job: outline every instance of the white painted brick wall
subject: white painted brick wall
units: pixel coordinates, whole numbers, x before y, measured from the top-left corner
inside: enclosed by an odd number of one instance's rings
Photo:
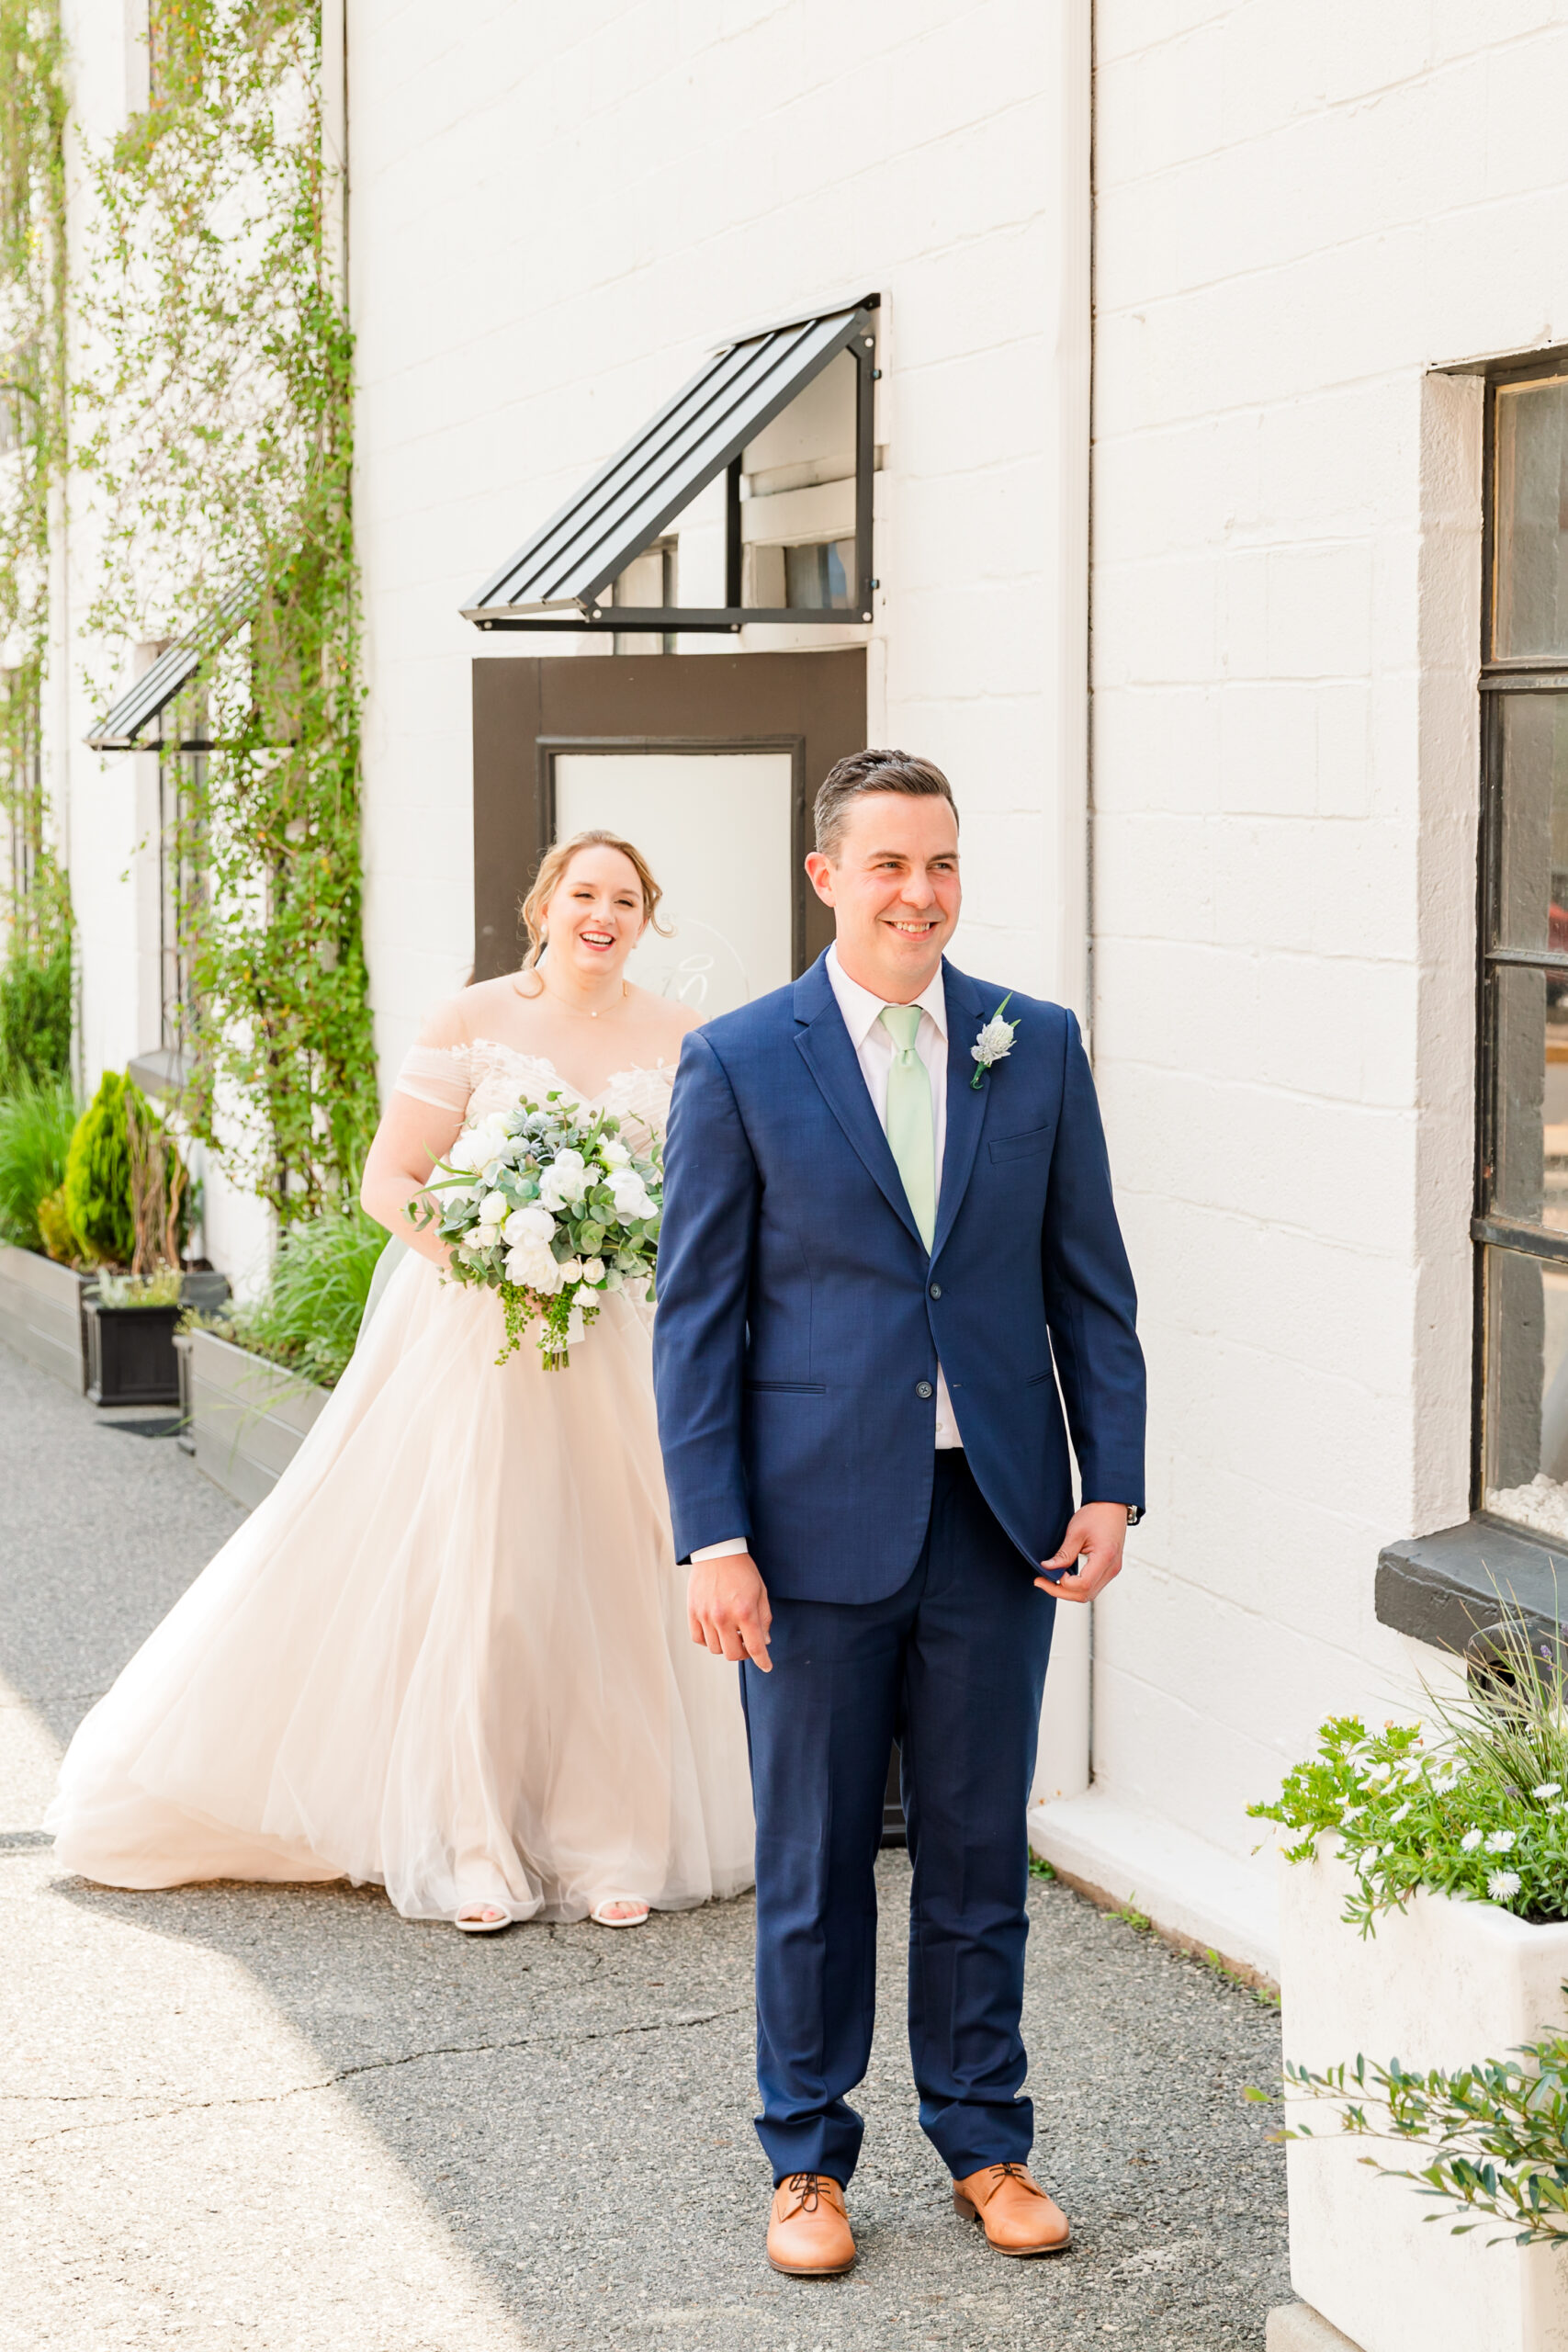
[[[879,612],[871,667],[877,729],[950,767],[965,813],[971,884],[964,949],[976,967],[1082,1001],[1082,754],[1062,750],[1081,723],[1081,648],[1058,680],[1064,601],[1082,597],[1082,553],[1064,592],[1059,551],[1075,548],[1073,464],[1087,474],[1080,430],[1063,458],[1064,379],[1073,373],[1069,261],[1064,254],[1064,44],[1087,41],[1087,0],[1043,12],[1022,0],[873,0],[849,10],[809,0],[764,6],[608,0],[586,17],[493,4],[447,13],[349,0],[351,274],[360,379],[358,514],[370,661],[367,763],[369,944],[384,1074],[431,999],[458,979],[471,955],[469,670],[473,658],[564,650],[559,639],[481,639],[457,615],[479,582],[730,333],[865,290],[886,297],[879,413]],[[1087,167],[1087,46],[1078,163]]]
[[[1104,1791],[1244,1855],[1253,1841],[1242,1807],[1268,1789],[1330,1710],[1361,1705],[1381,1718],[1409,1695],[1419,1653],[1372,1620],[1379,1545],[1461,1518],[1468,1505],[1472,1101],[1480,473],[1479,384],[1429,368],[1566,339],[1568,13],[1562,5],[1312,6],[1287,0],[1102,0],[1098,11],[1094,645],[1096,1058],[1143,1304],[1154,1387],[1151,1515],[1096,1623],[1095,1765]]]

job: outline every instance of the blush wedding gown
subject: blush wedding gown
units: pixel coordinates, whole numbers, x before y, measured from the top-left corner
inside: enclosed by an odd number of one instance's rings
[[[47,1821],[62,1867],[96,1883],[142,1889],[211,1879],[379,1882],[405,1917],[441,1919],[488,1904],[518,1919],[573,1920],[620,1896],[671,1910],[733,1894],[751,1883],[751,1815],[744,1728],[735,1674],[692,1644],[671,1541],[654,1411],[649,1309],[625,1292],[608,1296],[566,1370],[545,1372],[532,1333],[501,1368],[502,1313],[493,1294],[443,1282],[434,1265],[411,1250],[391,1277],[344,1376],[285,1476],[175,1606],[74,1735]],[[584,1102],[547,1062],[483,1040],[461,1048],[414,1047],[396,1083],[419,1100],[476,1116],[557,1088]],[[665,1125],[673,1073],[662,1068],[619,1073],[590,1104],[614,1112],[638,1148]]]

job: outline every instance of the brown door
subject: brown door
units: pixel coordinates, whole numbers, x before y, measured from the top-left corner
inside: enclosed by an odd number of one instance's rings
[[[476,980],[515,968],[524,948],[519,906],[551,841],[600,823],[637,842],[663,887],[671,938],[645,940],[628,967],[632,977],[711,1017],[795,977],[830,941],[831,919],[804,878],[813,796],[834,762],[865,744],[864,652],[858,646],[827,651],[677,656],[637,661],[610,658],[478,658],[473,664]]]

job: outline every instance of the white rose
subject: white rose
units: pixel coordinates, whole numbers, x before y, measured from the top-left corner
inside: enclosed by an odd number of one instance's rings
[[[547,1244],[537,1241],[526,1241],[509,1250],[505,1261],[506,1275],[509,1281],[548,1296],[554,1296],[561,1286],[561,1271]]]
[[[525,1242],[548,1242],[556,1232],[556,1219],[543,1207],[536,1203],[512,1212],[502,1228],[502,1238],[507,1244],[513,1247]]]
[[[630,1163],[631,1154],[626,1146],[615,1138],[605,1138],[600,1144],[600,1157],[605,1167],[613,1170],[626,1167]]]
[[[643,1219],[654,1214],[654,1208],[642,1179],[635,1170],[630,1169],[618,1172],[610,1180],[616,1215],[626,1220]]]
[[[587,1174],[579,1159],[576,1165],[558,1159],[543,1172],[540,1181],[540,1200],[547,1208],[558,1210],[581,1204],[587,1188]]]
[[[492,1191],[482,1199],[479,1204],[479,1216],[480,1224],[499,1228],[508,1217],[510,1206],[505,1195],[498,1191]]]
[[[574,1168],[581,1171],[586,1164],[582,1153],[574,1147],[564,1147],[558,1154],[554,1164],[558,1168]]]
[[[594,1255],[583,1261],[581,1269],[581,1279],[591,1286],[598,1286],[605,1281],[605,1267],[602,1259]]]
[[[572,1256],[561,1262],[559,1268],[560,1278],[563,1286],[580,1281],[582,1273],[582,1262],[578,1257]]]

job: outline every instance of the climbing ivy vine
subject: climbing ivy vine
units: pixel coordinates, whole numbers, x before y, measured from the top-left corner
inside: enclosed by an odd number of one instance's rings
[[[99,582],[85,628],[116,653],[98,692],[124,680],[127,648],[197,635],[207,654],[196,682],[164,717],[165,741],[209,747],[179,760],[164,850],[191,985],[189,1012],[196,1073],[186,1107],[195,1127],[287,1217],[342,1195],[354,1182],[376,1116],[373,1052],[361,932],[359,630],[352,533],[352,349],[336,243],[342,184],[324,147],[320,0],[152,0],[148,104],[91,166],[92,209],[78,292],[83,364],[73,389],[76,466],[89,494]]]
[[[0,978],[0,1083],[29,1058],[9,1033],[16,1003],[40,1009],[47,1049],[31,1041],[48,1065],[63,1067],[70,1029],[70,910],[64,877],[52,853],[41,763],[42,697],[49,650],[51,509],[61,494],[66,442],[65,382],[64,72],[57,0],[0,0],[0,829],[9,858],[0,880],[5,973]]]

